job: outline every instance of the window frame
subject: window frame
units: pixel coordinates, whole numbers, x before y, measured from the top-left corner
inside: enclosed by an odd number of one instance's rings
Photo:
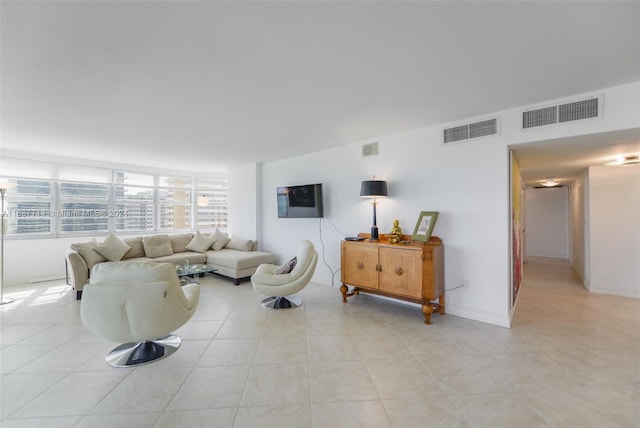
[[[17,184],[6,192],[4,208],[8,211],[11,204],[44,200],[49,208],[45,210],[49,219],[48,230],[31,233],[5,233],[5,239],[18,239],[65,238],[83,236],[99,236],[111,232],[124,235],[141,235],[159,233],[170,233],[203,230],[209,231],[217,228],[226,231],[228,227],[228,176],[224,173],[217,173],[211,176],[191,176],[172,172],[152,173],[126,169],[111,169],[111,180],[99,181],[36,177],[0,176],[1,180]],[[95,210],[102,210],[107,206],[107,215],[106,230],[63,230],[64,204],[81,203],[100,205]],[[150,228],[118,229],[119,218],[128,216],[126,203],[136,203],[135,199],[118,198],[118,187],[137,188],[151,192],[148,198],[141,198],[138,202],[145,205],[153,223]],[[186,198],[181,201],[173,201],[173,206],[185,206],[187,211],[185,227],[162,227],[161,220],[162,210],[166,209],[167,201],[160,193],[165,191],[177,191],[185,193]],[[90,196],[74,198],[64,194],[64,183],[92,186],[105,186],[108,196]],[[50,190],[48,195],[34,196],[16,195],[16,189],[21,181],[42,183],[46,183]],[[202,221],[202,215],[197,204],[197,196],[203,192],[210,196],[210,203],[208,207],[215,207],[217,214],[204,219],[204,224],[199,225],[198,220]],[[146,186],[136,183],[128,184],[123,181],[119,181],[118,176],[127,173],[151,177],[154,185]],[[183,184],[170,185],[163,180],[167,177],[183,180]],[[126,209],[117,209],[124,204]],[[212,182],[217,185],[203,185]]]

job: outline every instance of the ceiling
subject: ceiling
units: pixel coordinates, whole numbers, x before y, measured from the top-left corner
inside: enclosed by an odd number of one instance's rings
[[[519,144],[512,147],[516,157],[522,178],[526,186],[540,186],[540,181],[551,177],[562,185],[570,184],[584,169],[590,166],[601,165],[605,162],[613,160],[617,155],[634,154],[640,154],[640,128],[572,137],[553,139],[531,143]]]
[[[17,151],[202,172],[256,162],[264,162],[348,144],[401,131],[460,120],[497,111],[534,104],[640,80],[640,2],[364,2],[64,1],[1,1],[1,139],[3,152]],[[584,164],[618,149],[640,150],[638,132],[619,132],[608,136],[572,138],[516,147],[525,180],[574,174]]]

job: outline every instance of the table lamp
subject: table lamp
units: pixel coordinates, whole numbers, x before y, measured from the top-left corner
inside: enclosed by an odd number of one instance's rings
[[[388,196],[387,183],[386,181],[379,180],[375,180],[375,176],[373,176],[373,180],[363,181],[362,180],[360,196],[367,198],[373,198],[373,224],[371,228],[371,234],[370,241],[379,241],[379,235],[377,226],[376,211],[376,207],[377,203],[376,198]]]

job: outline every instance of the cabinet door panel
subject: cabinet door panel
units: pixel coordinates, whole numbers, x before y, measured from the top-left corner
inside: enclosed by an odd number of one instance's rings
[[[378,248],[374,246],[357,244],[343,241],[342,266],[341,274],[342,282],[351,285],[364,287],[378,289],[378,273],[376,269],[378,262]]]
[[[421,298],[422,290],[422,283],[421,268],[422,264],[421,255],[421,251],[385,248],[380,248],[380,263],[381,267],[380,278],[380,290],[414,298]]]

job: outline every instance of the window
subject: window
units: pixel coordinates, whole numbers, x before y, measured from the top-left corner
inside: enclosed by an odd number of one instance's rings
[[[217,177],[200,177],[196,179],[196,186],[195,195],[196,199],[195,228],[201,230],[218,228],[225,229],[228,227],[227,216],[227,176],[219,176]]]
[[[154,209],[154,176],[149,174],[140,174],[121,171],[114,172],[114,190],[115,210],[124,214],[116,219],[115,224],[115,231],[151,231],[155,230]],[[143,187],[138,185],[145,185],[149,187]]]
[[[188,176],[170,175],[118,170],[96,167],[71,165],[40,161],[2,157],[0,163],[3,174],[0,180],[11,182],[15,186],[7,190],[5,199],[6,231],[8,236],[45,236],[102,235],[109,231],[129,233],[185,230],[227,228],[227,178],[225,174],[214,177],[195,178]],[[205,206],[196,206],[197,196],[207,195]]]
[[[110,216],[109,203],[109,194],[110,186],[102,184],[79,183],[69,182],[61,182],[59,185],[60,205],[57,212],[58,224],[58,232],[62,234],[73,232],[85,232],[89,231],[100,232],[107,232],[109,229],[108,221]]]
[[[191,178],[183,177],[159,176],[158,203],[159,230],[176,230],[191,229],[192,210],[191,199]]]
[[[6,230],[8,235],[15,234],[25,235],[40,234],[51,234],[51,227],[54,211],[52,193],[52,182],[21,179],[10,180],[15,186],[7,191],[5,201],[5,211],[7,215],[6,222]]]

